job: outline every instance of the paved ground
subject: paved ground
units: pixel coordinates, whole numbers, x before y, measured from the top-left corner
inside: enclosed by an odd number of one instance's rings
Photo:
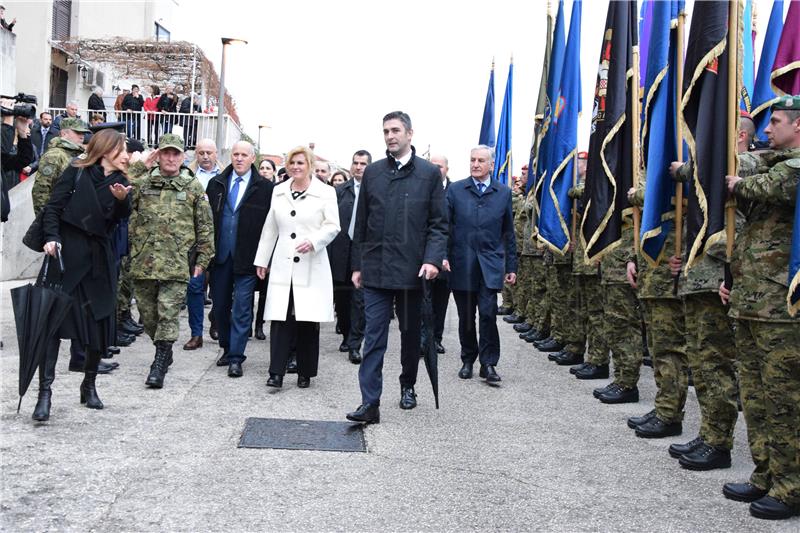
[[[492,388],[478,379],[463,382],[455,376],[459,367],[455,309],[451,304],[441,365],[441,410],[434,410],[428,379],[420,371],[418,408],[408,413],[397,408],[399,363],[398,331],[391,332],[381,424],[367,428],[368,453],[349,453],[243,449],[236,447],[247,416],[339,421],[358,404],[357,369],[335,350],[339,343],[331,325],[323,326],[320,375],[307,390],[298,389],[290,376],[281,392],[267,390],[268,341],[252,341],[243,379],[230,379],[215,364],[217,345],[212,342],[196,353],[178,350],[163,391],[147,390],[143,384],[154,350],[145,336],[116,357],[122,368],[99,379],[98,390],[107,407],[99,412],[78,405],[80,374],[67,372],[67,342],[58,365],[51,421],[40,425],[30,419],[37,393],[35,383],[17,415],[17,352],[6,284],[1,284],[2,334],[0,417],[3,484],[0,525],[3,531],[285,531],[514,530],[584,531],[799,531],[800,519],[775,524],[750,518],[746,505],[725,500],[720,491],[723,481],[746,479],[751,467],[742,417],[737,430],[733,469],[699,474],[683,470],[665,453],[668,443],[691,440],[698,431],[697,401],[691,392],[683,436],[664,441],[637,439],[625,424],[626,417],[650,410],[654,394],[652,371],[644,369],[639,405],[604,406],[591,397],[591,389],[605,382],[579,382],[520,340],[505,323],[502,327],[501,387]],[[183,318],[182,341],[189,334]]]

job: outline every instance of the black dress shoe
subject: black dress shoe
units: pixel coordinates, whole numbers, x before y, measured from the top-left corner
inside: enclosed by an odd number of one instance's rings
[[[572,366],[569,370],[570,374],[571,374],[575,375],[579,370],[583,370],[589,363],[584,362],[575,366]]]
[[[233,378],[238,377],[243,377],[243,371],[241,362],[230,362],[228,369],[228,376]]]
[[[218,330],[215,323],[214,325],[213,322],[210,326],[209,331],[209,335],[212,340],[218,340],[219,338]]]
[[[462,367],[457,374],[460,379],[471,379],[473,376],[473,364],[469,363],[463,363]]]
[[[359,350],[358,349],[354,349],[349,351],[349,355],[348,358],[351,363],[356,364],[360,364],[362,360],[362,357]]]
[[[648,422],[657,415],[655,409],[654,409],[642,416],[635,416],[627,418],[627,424],[630,429],[635,429],[639,426]]]
[[[380,422],[380,416],[379,407],[375,405],[363,404],[358,407],[355,411],[346,414],[346,418],[351,421],[367,424],[376,424]]]
[[[594,397],[599,399],[600,395],[601,395],[609,391],[615,387],[619,387],[613,382],[611,382],[604,386],[605,387],[595,388],[593,391],[593,395]]]
[[[270,374],[270,375],[265,386],[277,388],[281,388],[283,383],[283,376],[276,374]]]
[[[290,357],[290,358],[287,364],[287,368],[286,373],[291,374],[296,374],[298,371],[297,361],[296,358],[296,354],[293,353]]]
[[[577,354],[567,351],[560,357],[555,360],[556,364],[560,366],[575,365],[583,363],[584,359],[583,354]]]
[[[671,457],[678,459],[682,456],[691,453],[700,447],[703,443],[703,439],[699,436],[694,439],[684,444],[673,444],[668,447],[668,452]],[[636,429],[629,424],[629,428]],[[651,411],[653,414],[655,411]]]
[[[600,395],[599,399],[602,403],[609,404],[634,403],[639,402],[639,392],[637,387],[629,388],[625,388],[617,385],[615,389]]]
[[[526,322],[522,322],[524,323],[515,324],[513,327],[514,331],[518,332],[519,333],[526,333],[532,329],[532,325],[531,325]]]
[[[417,406],[416,395],[413,387],[401,387],[401,398],[399,404],[400,408],[406,410],[412,409]]]
[[[229,364],[228,357],[227,359],[228,353],[226,349],[216,362],[216,366],[222,367],[224,366],[228,366]]]
[[[646,423],[636,427],[635,432],[637,437],[646,438],[662,438],[680,435],[682,432],[682,422],[665,422],[656,416]]]
[[[796,507],[794,508],[771,496],[765,496],[751,503],[749,510],[751,515],[757,518],[772,520],[780,520],[787,519],[800,514],[800,509]]]
[[[119,347],[115,346],[109,346],[108,348],[108,352],[115,355],[120,353],[121,351]]]
[[[582,380],[603,379],[607,379],[609,376],[609,366],[608,364],[596,366],[588,362],[585,367],[575,373],[576,378]]]
[[[755,486],[748,482],[743,483],[724,483],[722,491],[724,496],[728,499],[747,503],[754,502],[764,497],[768,494],[768,490],[762,489]]]
[[[266,336],[263,330],[263,323],[261,324],[257,324],[255,330],[255,335],[256,339],[261,340],[265,340]]]
[[[555,362],[559,357],[563,356],[565,352],[564,348],[561,349],[555,352],[549,352],[547,358],[549,361],[553,361]]]
[[[524,322],[525,318],[522,316],[516,314],[512,314],[512,315],[504,317],[503,320],[508,323],[511,324],[519,324],[523,322]]]
[[[731,455],[730,450],[721,449],[702,443],[697,449],[679,458],[679,463],[682,467],[690,470],[705,471],[716,469],[731,468]]]
[[[349,352],[349,346],[346,342],[342,342],[339,347],[339,351],[343,353],[345,353]]]
[[[525,337],[526,342],[533,343],[535,344],[536,342],[543,341],[549,338],[549,331],[537,331],[536,334],[529,333],[529,335]]]
[[[648,367],[652,368],[653,364],[652,359],[649,353],[645,352],[642,359],[642,365]]]
[[[298,388],[309,388],[310,384],[310,377],[306,377],[299,375],[298,376],[297,384]]]
[[[523,340],[527,340],[528,337],[531,336],[535,335],[539,332],[533,328],[529,329],[529,330],[519,333],[518,337]]]
[[[126,347],[131,345],[135,341],[136,337],[133,335],[129,335],[118,331],[117,333],[115,345],[122,347]]]
[[[508,315],[512,313],[512,308],[504,306],[501,306],[497,308],[497,315],[504,316]]]
[[[501,381],[501,377],[497,374],[494,365],[481,365],[479,373],[480,377],[485,379],[487,383],[497,383]]]
[[[444,354],[447,352],[446,351],[442,344],[441,340],[437,340],[435,343],[436,352],[439,354]]]
[[[564,346],[560,343],[554,339],[549,339],[551,340],[541,342],[537,344],[535,343],[539,351],[544,352],[557,352],[561,350]]]

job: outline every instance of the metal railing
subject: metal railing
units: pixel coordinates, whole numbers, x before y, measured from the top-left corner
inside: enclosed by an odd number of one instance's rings
[[[128,137],[137,139],[147,146],[156,148],[159,138],[165,133],[175,133],[182,136],[187,150],[194,150],[197,140],[205,138],[215,139],[216,134],[217,118],[216,114],[189,113],[179,113],[120,111],[100,111],[81,108],[78,112],[79,117],[88,124],[94,114],[102,115],[105,122],[125,122]],[[243,132],[237,123],[227,114],[223,116],[223,149],[228,149],[241,138]],[[66,112],[65,108],[50,108],[45,110],[55,117]]]

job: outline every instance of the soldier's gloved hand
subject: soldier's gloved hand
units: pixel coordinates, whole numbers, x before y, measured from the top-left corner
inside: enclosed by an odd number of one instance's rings
[[[679,182],[686,182],[686,177],[679,171],[684,164],[683,162],[679,161],[675,161],[670,164],[669,169],[669,173],[673,180]]]

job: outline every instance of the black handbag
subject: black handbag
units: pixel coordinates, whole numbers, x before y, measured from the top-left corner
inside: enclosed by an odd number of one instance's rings
[[[26,232],[22,240],[24,245],[35,252],[42,252],[45,244],[45,238],[43,224],[43,217],[45,210],[44,207],[36,216],[34,220]],[[83,169],[80,167],[75,179],[72,192],[74,192],[76,186],[81,176]]]

